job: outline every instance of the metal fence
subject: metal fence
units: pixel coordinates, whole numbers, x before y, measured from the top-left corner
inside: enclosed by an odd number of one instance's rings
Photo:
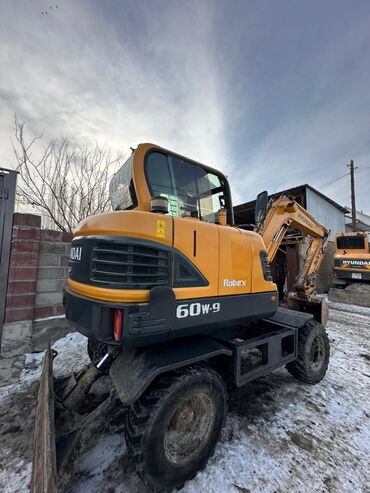
[[[12,234],[13,215],[15,198],[17,172],[11,170],[0,168],[0,346],[1,348],[2,330],[5,316],[6,298],[9,264],[11,246]]]

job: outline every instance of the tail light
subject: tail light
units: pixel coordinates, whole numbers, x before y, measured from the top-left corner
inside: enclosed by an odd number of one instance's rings
[[[114,309],[114,319],[113,323],[114,333],[114,337],[116,342],[120,342],[122,335],[122,323],[123,319],[122,314],[122,310],[118,309]]]

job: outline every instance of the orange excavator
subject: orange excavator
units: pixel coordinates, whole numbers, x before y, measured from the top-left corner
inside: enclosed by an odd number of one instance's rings
[[[260,194],[257,201],[254,232],[235,226],[230,188],[226,177],[217,170],[152,144],[141,144],[112,179],[110,188],[113,211],[88,218],[78,225],[72,241],[69,278],[64,294],[65,317],[77,331],[87,336],[92,364],[86,370],[54,386],[52,363],[55,352],[47,350],[39,389],[31,493],[54,492],[63,488],[84,445],[107,420],[121,412],[128,454],[139,476],[150,491],[170,491],[181,486],[205,465],[215,448],[227,411],[227,383],[239,387],[282,366],[298,379],[314,385],[324,377],[328,367],[330,350],[328,337],[320,313],[314,317],[308,310],[314,291],[311,277],[317,270],[325,250],[327,231],[291,198],[283,197],[267,205],[267,193]],[[297,280],[295,291],[288,298],[288,304],[300,308],[295,310],[278,306],[277,285],[272,280],[269,264],[291,226],[312,237],[305,264]],[[108,397],[89,413],[89,391],[95,380],[109,373]]]

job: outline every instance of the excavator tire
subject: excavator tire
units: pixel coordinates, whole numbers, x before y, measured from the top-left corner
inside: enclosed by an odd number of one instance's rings
[[[226,415],[227,405],[227,395],[224,383],[219,374],[209,368],[198,365],[180,369],[160,377],[139,400],[129,407],[126,417],[125,436],[129,457],[137,472],[149,491],[156,492],[166,492],[182,486],[206,465],[207,461],[214,451]]]
[[[309,320],[303,327],[299,329],[298,340],[298,358],[286,366],[287,370],[296,378],[310,384],[318,383],[325,375],[328,367],[330,355],[330,346],[327,333],[323,325],[314,320]]]

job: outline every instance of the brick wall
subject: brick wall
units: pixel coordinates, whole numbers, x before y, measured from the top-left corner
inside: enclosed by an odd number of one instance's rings
[[[13,226],[11,252],[8,281],[5,321],[7,323],[33,319],[36,293],[40,237],[41,219],[39,216],[15,213],[13,221]]]
[[[14,217],[9,275],[7,293],[5,322],[9,323],[26,320],[33,320],[63,314],[62,297],[62,291],[66,281],[69,250],[71,234],[48,230],[41,230],[41,218],[36,215],[15,213]]]

